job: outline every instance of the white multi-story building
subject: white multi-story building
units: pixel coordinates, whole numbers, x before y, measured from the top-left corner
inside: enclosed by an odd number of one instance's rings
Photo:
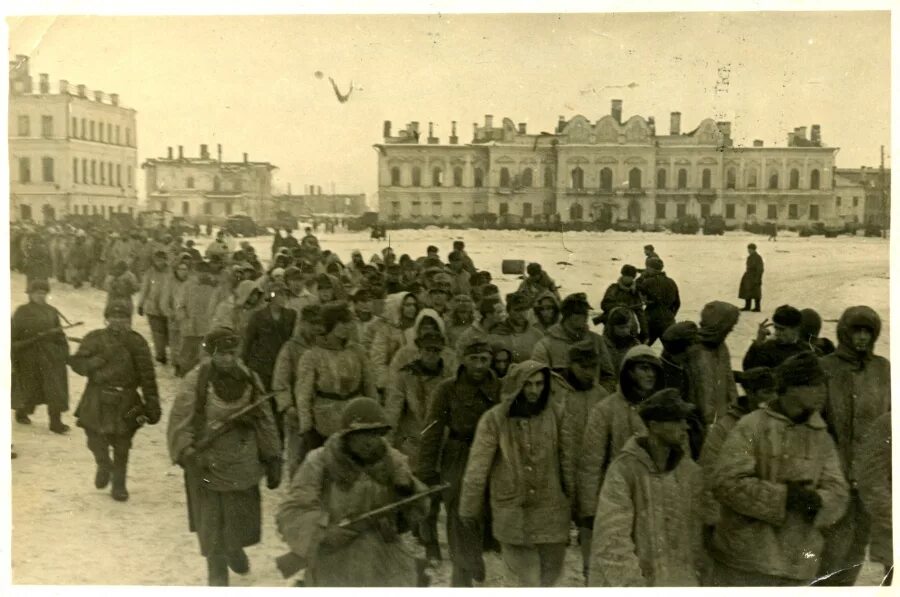
[[[554,133],[529,134],[525,125],[506,118],[495,128],[492,115],[486,115],[484,127],[475,123],[472,142],[460,146],[454,121],[448,145],[433,136],[431,122],[426,143],[420,144],[419,122],[412,122],[396,136],[391,136],[391,122],[384,122],[383,143],[374,146],[378,151],[380,219],[387,222],[468,223],[488,213],[503,220],[524,222],[631,221],[639,224],[666,223],[682,215],[720,215],[733,225],[748,221],[771,221],[786,225],[828,219],[833,205],[832,179],[836,149],[822,144],[820,126],[813,125],[809,139],[803,126],[788,134],[787,147],[766,147],[758,140],[750,147],[733,146],[730,123],[704,119],[692,132],[681,133],[681,113],[671,113],[670,135],[657,134],[654,117],[633,116],[623,121],[621,100],[613,100],[611,113],[593,122],[580,115],[568,120],[561,116]]]
[[[48,74],[40,74],[36,91],[29,70],[28,57],[20,55],[9,63],[10,86],[9,107],[10,213],[11,221],[24,220],[46,223],[74,214],[97,215],[109,218],[112,213],[134,213],[137,206],[135,172],[137,164],[136,110],[120,106],[118,94],[105,95],[102,91],[87,92],[85,85],[70,86],[67,80],[59,81],[58,93],[51,92]]]

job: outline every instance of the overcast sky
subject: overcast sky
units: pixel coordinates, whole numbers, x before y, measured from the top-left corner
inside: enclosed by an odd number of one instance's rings
[[[530,132],[552,131],[559,115],[582,114],[593,121],[608,113],[612,97],[624,100],[624,118],[637,114],[656,117],[658,132],[668,134],[670,111],[682,111],[682,131],[691,130],[705,117],[731,121],[736,144],[785,144],[787,132],[797,126],[821,124],[824,144],[839,147],[838,167],[877,166],[880,145],[890,146],[890,18],[888,12],[824,13],[687,13],[566,15],[167,17],[9,17],[10,54],[29,54],[36,85],[38,73],[48,72],[55,91],[59,79],[120,95],[122,104],[138,110],[138,160],[165,155],[166,147],[183,145],[188,156],[197,156],[200,143],[224,145],[225,160],[239,160],[246,151],[251,159],[275,163],[277,185],[301,193],[304,184],[319,184],[326,193],[333,181],[337,192],[366,192],[372,202],[377,187],[375,143],[381,142],[382,121],[392,120],[396,132],[409,121],[435,122],[435,134],[446,142],[452,120],[458,121],[460,141],[470,141],[473,121],[482,123],[486,113],[528,123]],[[355,89],[346,103],[338,102],[327,77],[332,76],[345,94],[352,80]]]

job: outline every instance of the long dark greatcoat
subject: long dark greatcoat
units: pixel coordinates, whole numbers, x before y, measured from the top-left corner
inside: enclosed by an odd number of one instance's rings
[[[46,335],[40,339],[17,348],[13,345],[12,354],[12,407],[32,412],[37,404],[47,404],[49,408],[64,412],[68,410],[69,404],[67,373],[68,343],[61,329],[59,333]],[[11,339],[14,344],[31,338],[38,334],[61,326],[59,313],[53,307],[30,302],[17,308],[13,316],[11,326]]]
[[[746,265],[746,270],[741,279],[739,290],[739,299],[746,300],[761,300],[762,278],[764,270],[764,265],[762,257],[757,253],[753,253],[747,256]]]

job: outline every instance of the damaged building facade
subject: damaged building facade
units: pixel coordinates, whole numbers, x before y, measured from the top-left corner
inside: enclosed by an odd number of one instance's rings
[[[384,123],[383,142],[374,146],[378,152],[379,216],[385,223],[473,223],[490,213],[502,223],[534,223],[602,221],[613,223],[624,220],[644,225],[668,223],[685,214],[703,218],[720,214],[730,226],[747,222],[770,222],[790,226],[833,218],[832,179],[837,148],[824,146],[819,125],[798,127],[788,134],[787,145],[770,147],[756,140],[750,148],[733,146],[731,123],[706,119],[690,132],[681,133],[681,113],[671,112],[669,135],[657,133],[654,117],[633,116],[624,120],[621,100],[612,100],[611,113],[594,122],[580,115],[567,120],[561,115],[553,133],[529,133],[526,125],[504,118],[499,127],[488,114],[482,127],[474,122],[472,142],[460,145],[455,121],[447,143],[441,143],[429,122],[428,136],[422,141],[418,122],[411,122],[394,137],[389,120]]]
[[[243,160],[238,162],[223,161],[221,144],[217,146],[217,156],[211,156],[206,144],[199,146],[199,157],[185,157],[183,145],[177,147],[177,156],[173,154],[173,148],[168,146],[166,157],[147,159],[141,166],[145,172],[148,210],[170,212],[192,223],[221,225],[228,216],[241,214],[249,216],[258,222],[269,219],[274,214],[275,204],[272,194],[272,172],[278,168],[268,162],[250,162],[247,152],[243,154]]]
[[[40,73],[36,86],[30,73],[28,56],[18,55],[9,64],[9,102],[8,125],[11,221],[30,221],[46,225],[70,215],[92,215],[109,219],[114,212],[134,214],[137,208],[137,194],[135,174],[137,162],[136,111],[120,105],[119,94],[90,91],[82,84],[72,85],[66,80],[60,80],[55,93],[52,89],[48,73]]]

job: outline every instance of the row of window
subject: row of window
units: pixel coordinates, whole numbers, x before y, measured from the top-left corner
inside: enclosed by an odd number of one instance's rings
[[[181,214],[184,216],[191,216],[190,201],[182,201],[181,206]],[[231,200],[223,202],[224,210],[224,214],[228,216],[232,215],[233,208]],[[203,207],[203,215],[213,215],[213,206],[211,202],[204,202]],[[159,201],[159,210],[168,211],[168,200],[163,199]]]
[[[222,190],[222,179],[216,175],[213,180],[213,186],[212,190],[217,192]],[[232,182],[232,190],[235,192],[243,192],[243,181],[239,179]],[[195,189],[195,179],[192,177],[187,177],[185,181],[185,188],[190,189]]]
[[[858,207],[859,203],[859,196],[853,196],[852,199],[852,206],[854,207]],[[838,197],[835,197],[835,206],[837,207],[841,207],[842,202],[842,198],[840,196],[836,196]]]
[[[93,160],[73,158],[72,168],[73,182],[77,184],[86,184],[122,187],[122,167],[118,164]],[[17,182],[25,184],[33,182],[31,158],[21,156],[18,160],[19,177]],[[55,182],[55,160],[50,157],[41,157],[41,181],[50,183]],[[133,185],[133,168],[129,166],[125,169],[126,175],[126,186],[130,189]]]
[[[534,186],[534,174],[532,168],[525,168],[520,174],[512,175],[509,168],[501,167],[499,184],[500,188],[529,188]],[[569,189],[577,190],[585,190],[585,172],[579,165],[570,171]],[[599,189],[603,191],[612,191],[614,187],[613,170],[607,167],[600,170],[599,176],[600,180]],[[633,167],[629,172],[628,188],[633,189],[642,189],[642,169]],[[755,168],[749,168],[745,175],[744,188],[758,188],[758,176]],[[737,169],[729,168],[726,172],[725,189],[737,189]],[[445,186],[443,168],[433,167],[431,186],[436,187]],[[701,189],[712,189],[712,169],[706,168],[701,171]],[[798,169],[790,169],[788,189],[795,190],[800,188],[800,173]],[[821,177],[819,169],[813,169],[809,176],[809,189],[820,190]],[[677,189],[688,189],[688,170],[682,167],[677,174]],[[420,167],[416,166],[411,169],[411,187],[421,187],[422,173]],[[657,173],[656,189],[667,189],[667,169],[659,169]],[[459,166],[453,168],[453,187],[463,187],[463,168]],[[402,182],[400,167],[392,167],[391,172],[391,186],[401,186]],[[474,168],[474,188],[483,188],[484,176],[482,168]],[[767,189],[779,189],[779,172],[770,171]],[[546,167],[544,178],[544,187],[553,188],[553,172],[551,167]]]
[[[115,206],[100,205],[77,205],[72,205],[72,213],[78,215],[101,215],[105,218],[114,213],[125,213],[122,205]],[[33,217],[32,206],[27,204],[22,204],[19,208],[20,218],[24,220],[32,220]],[[45,216],[45,220],[54,220],[56,215],[54,209],[48,205],[44,205],[43,211]],[[134,216],[134,208],[130,207],[126,209],[130,216]]]
[[[117,145],[121,145],[121,127],[107,122],[102,122],[81,118],[79,128],[79,119],[72,116],[69,137],[93,141],[98,141]],[[52,115],[41,115],[41,137],[52,138],[54,134],[54,120]],[[18,137],[31,137],[30,117],[26,115],[18,115]],[[131,129],[125,127],[124,146],[132,146]]]

